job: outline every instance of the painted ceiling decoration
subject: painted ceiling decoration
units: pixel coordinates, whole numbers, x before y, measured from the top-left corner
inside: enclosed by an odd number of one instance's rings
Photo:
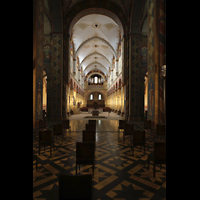
[[[83,74],[87,75],[91,72],[95,70],[100,71],[100,73],[105,75],[106,78],[109,74],[109,68],[113,68],[113,59],[117,60],[119,52],[118,48],[120,44],[121,40],[121,33],[122,31],[116,22],[111,18],[101,14],[89,14],[79,19],[74,25],[72,29],[71,38],[73,45],[73,53],[74,51],[73,58],[79,58],[79,68],[81,68],[82,66]]]

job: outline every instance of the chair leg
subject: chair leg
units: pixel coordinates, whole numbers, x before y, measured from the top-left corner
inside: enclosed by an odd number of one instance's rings
[[[153,175],[155,179],[155,165],[156,165],[154,161],[153,168]]]
[[[145,144],[144,146],[144,156],[145,154]]]
[[[149,169],[149,161],[150,163],[149,159],[149,155],[148,158],[148,171]]]
[[[40,154],[40,144],[39,146],[39,156]]]

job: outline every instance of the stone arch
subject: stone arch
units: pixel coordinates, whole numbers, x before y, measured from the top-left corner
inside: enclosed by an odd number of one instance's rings
[[[105,76],[98,72],[94,72],[90,74],[89,74],[87,78],[86,79],[87,82],[88,80],[92,75],[97,74],[101,76],[103,79],[105,83],[106,78],[105,77]]]
[[[102,54],[97,52],[93,52],[95,53],[92,53],[85,57],[82,61],[79,66],[81,66],[84,61],[91,56],[96,55],[102,56],[105,60],[106,59],[107,62],[111,65],[110,61]]]
[[[108,71],[105,66],[104,67],[101,63],[97,62],[92,62],[94,63],[90,63],[84,70],[85,71],[89,66],[97,64],[102,66],[104,69],[105,67],[105,69],[108,75]]]
[[[135,0],[132,5],[131,11],[130,28],[130,32],[133,33],[139,33],[141,30],[142,23],[141,19],[143,12],[146,0]]]
[[[110,46],[110,43],[102,38],[97,36],[93,36],[95,37],[90,38],[82,43],[78,48],[76,52],[75,53],[74,57],[76,58],[78,53],[83,46],[89,42],[93,40],[97,39],[101,41],[107,45],[108,45],[111,50],[113,53],[115,57],[117,57],[117,53],[116,52],[113,48],[111,44]]]
[[[85,78],[85,81],[89,81],[88,80],[91,75],[98,74],[102,76],[105,82],[107,80],[106,77],[106,76],[102,71],[98,72],[99,71],[96,70],[88,72]]]
[[[49,5],[51,16],[52,28],[52,32],[55,33],[61,33],[63,32],[63,28],[62,11],[60,0],[49,0],[48,3],[49,1]]]
[[[71,31],[75,23],[81,18],[86,15],[91,14],[102,14],[107,16],[111,18],[117,23],[121,30],[122,35],[125,34],[127,34],[127,20],[126,16],[122,10],[118,5],[113,2],[112,3],[106,0],[102,0],[100,1],[83,1],[79,2],[73,6],[67,14],[67,16],[71,16],[66,20],[66,24],[69,24],[68,31],[69,34],[71,34]]]

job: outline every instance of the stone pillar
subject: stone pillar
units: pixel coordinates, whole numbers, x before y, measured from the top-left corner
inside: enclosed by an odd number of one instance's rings
[[[124,101],[123,98],[124,100],[123,93],[123,86],[121,86],[121,112],[123,112],[124,108]]]
[[[44,0],[40,0],[42,1],[33,1],[34,9],[34,16],[33,21],[34,19],[33,26],[33,123],[35,126],[35,121],[39,119],[42,119],[43,115],[42,114],[42,105],[43,99],[42,101],[43,91],[43,63],[44,57],[43,59],[44,35]]]
[[[111,85],[113,81],[113,69],[111,69]]]
[[[53,44],[52,53],[51,72],[51,103],[50,101],[51,107],[51,113],[50,120],[53,121],[60,121],[62,118],[62,104],[63,76],[63,34],[61,33],[52,33],[52,46]]]
[[[78,71],[78,81],[80,85],[80,81],[81,79],[80,76],[81,78],[80,74],[80,70],[81,71],[79,66]]]
[[[143,114],[141,111],[140,106],[142,102],[141,101],[140,91],[141,89],[140,85],[141,85],[140,73],[141,59],[140,52],[141,54],[141,34],[139,33],[131,33],[129,37],[129,100],[129,113],[128,120],[137,122],[142,120],[141,117]]]
[[[37,53],[36,38],[37,31],[36,29],[37,25],[37,21],[36,18],[37,20],[36,4],[36,0],[33,0],[33,128],[35,128],[36,114],[36,51]]]
[[[154,129],[159,122],[159,81],[160,71],[159,64],[160,66],[159,59],[159,53],[160,55],[159,48],[159,19],[158,21],[159,15],[159,1],[157,0],[149,0],[148,22],[148,28],[149,26],[148,33],[148,117],[152,122]]]
[[[166,38],[165,29],[165,21],[166,17],[165,6],[165,0],[160,0],[159,11],[159,49],[160,55],[159,53],[160,59],[160,72],[162,71],[161,69],[163,65],[166,65],[166,47],[165,36]],[[164,106],[166,105],[165,102],[165,95],[164,97],[165,91],[164,92],[165,88],[164,86],[165,84],[165,79],[163,79],[162,74],[163,73],[160,73],[159,80],[159,90],[160,96],[159,94],[160,99],[159,100],[160,104],[159,109],[159,123],[164,124],[165,124],[165,117],[166,115],[165,110],[166,110]]]
[[[125,120],[128,120],[129,110],[129,106],[128,108],[129,102],[129,58],[128,60],[129,56],[129,40],[128,35],[124,35],[124,55],[123,53],[124,67],[121,69],[123,70],[122,73],[122,81],[124,89],[124,108],[125,116]]]
[[[73,58],[73,73],[75,77],[76,74],[76,58]]]
[[[118,73],[118,61],[120,60],[116,59],[115,64],[116,72],[116,76],[120,75]]]

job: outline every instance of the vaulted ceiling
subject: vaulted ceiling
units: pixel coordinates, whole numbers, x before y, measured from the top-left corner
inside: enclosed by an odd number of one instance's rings
[[[93,70],[99,70],[103,72],[103,73],[107,75],[112,62],[113,56],[116,58],[118,44],[121,38],[121,32],[124,30],[121,30],[116,22],[111,18],[104,15],[98,14],[90,14],[81,18],[77,21],[73,27],[72,32],[72,39],[74,44],[75,56],[79,57],[80,64],[83,68],[85,75],[89,72]]]

